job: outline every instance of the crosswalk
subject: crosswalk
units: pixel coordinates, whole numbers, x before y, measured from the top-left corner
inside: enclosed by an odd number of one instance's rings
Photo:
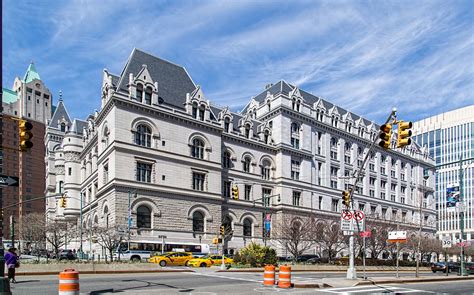
[[[336,288],[331,288],[321,289],[320,292],[328,293],[341,294],[404,294],[411,293],[424,294],[435,293],[433,292],[427,291],[408,288],[401,287],[397,286],[383,285],[367,285],[363,286],[346,287]]]

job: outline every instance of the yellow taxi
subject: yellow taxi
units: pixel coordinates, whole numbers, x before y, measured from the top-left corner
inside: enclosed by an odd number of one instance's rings
[[[193,258],[192,253],[186,252],[168,252],[168,253],[161,255],[154,256],[148,259],[149,262],[158,264],[163,267],[168,265],[177,266],[181,266],[188,265],[188,262]]]
[[[189,260],[187,265],[189,266],[196,267],[209,267],[212,265],[221,265],[222,263],[222,256],[220,255],[210,255],[199,258],[196,258]],[[224,263],[225,265],[229,265],[233,263],[233,259],[224,256]]]

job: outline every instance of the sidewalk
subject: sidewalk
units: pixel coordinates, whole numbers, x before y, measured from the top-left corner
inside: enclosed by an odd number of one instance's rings
[[[370,278],[370,277],[366,280],[361,279],[351,280],[343,278],[324,278],[320,280],[314,280],[311,282],[308,280],[292,280],[294,288],[337,288],[358,286],[367,285],[392,284],[409,283],[432,282],[454,281],[465,280],[474,280],[474,276],[465,276],[463,277],[455,275],[450,276],[446,277],[445,276],[441,277],[423,276],[417,278],[415,277],[402,277],[398,278],[394,277],[382,277]]]

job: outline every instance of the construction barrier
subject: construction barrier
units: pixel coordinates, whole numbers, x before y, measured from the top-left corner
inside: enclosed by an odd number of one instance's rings
[[[266,265],[264,269],[264,285],[267,286],[274,286],[275,282],[275,266],[273,265]]]
[[[79,272],[73,269],[66,269],[62,272],[60,272],[59,277],[59,290],[58,294],[61,295],[79,295]]]
[[[291,286],[291,267],[286,265],[281,265],[279,269],[278,287],[281,288],[290,288]]]

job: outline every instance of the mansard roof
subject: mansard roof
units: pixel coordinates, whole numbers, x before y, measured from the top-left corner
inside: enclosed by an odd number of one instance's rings
[[[89,122],[78,119],[74,119],[74,120],[70,129],[69,128],[69,132],[71,132],[75,133],[79,135],[82,135],[83,133],[83,129],[88,127],[88,123]]]
[[[186,100],[186,93],[192,93],[196,88],[196,86],[187,72],[184,67],[172,63],[159,58],[135,48],[132,52],[117,82],[117,91],[128,91],[129,75],[131,72],[136,77],[145,64],[153,82],[158,82],[158,96],[162,98],[165,104],[167,104],[184,109],[184,104]]]
[[[59,100],[58,104],[55,108],[54,114],[53,115],[50,121],[49,126],[50,127],[57,128],[58,126],[58,122],[64,118],[64,119],[68,124],[68,126],[72,122],[68,113],[66,109],[62,100]]]

